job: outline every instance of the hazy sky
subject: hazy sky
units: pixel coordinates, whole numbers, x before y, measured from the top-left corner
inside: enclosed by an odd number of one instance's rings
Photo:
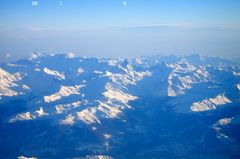
[[[62,53],[73,52],[79,55],[86,56],[125,56],[129,57],[142,55],[165,54],[182,54],[199,53],[209,55],[215,55],[240,60],[240,0],[124,0],[33,0],[0,0],[0,62],[10,59],[22,58],[31,52],[36,51],[54,53]]]

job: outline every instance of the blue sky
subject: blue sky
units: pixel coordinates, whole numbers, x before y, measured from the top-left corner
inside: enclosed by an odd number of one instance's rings
[[[124,0],[33,0],[0,0],[0,53],[2,61],[6,60],[4,55],[11,54],[12,59],[21,58],[33,51],[52,52],[56,53],[67,52],[74,52],[79,55],[86,56],[134,56],[158,54],[182,54],[199,53],[208,55],[221,56],[236,59],[240,59],[240,0]]]

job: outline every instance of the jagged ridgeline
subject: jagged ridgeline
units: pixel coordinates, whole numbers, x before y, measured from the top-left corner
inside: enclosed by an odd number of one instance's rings
[[[212,158],[227,159],[240,157],[240,67],[239,63],[234,62],[216,57],[212,57],[196,55],[182,56],[144,56],[136,58],[98,58],[76,57],[63,54],[51,55],[34,53],[29,58],[9,63],[0,64],[0,158],[35,158],[39,159],[52,158],[82,158],[105,159],[114,158],[118,159],[133,158],[143,159],[150,158],[162,158],[166,159],[181,158]]]

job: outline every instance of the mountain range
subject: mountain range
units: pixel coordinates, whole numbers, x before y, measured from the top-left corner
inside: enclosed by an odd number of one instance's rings
[[[240,158],[240,63],[216,57],[197,55],[178,56],[174,55],[166,56],[143,56],[135,58],[100,58],[76,57],[71,54],[50,54],[32,53],[28,58],[12,62],[0,64],[0,158],[17,158],[21,159],[34,158],[40,159],[51,158],[67,158],[76,159],[80,158],[107,159],[113,158],[120,159],[130,158],[135,159],[157,158],[166,159],[182,158],[197,159],[207,158],[231,159]]]

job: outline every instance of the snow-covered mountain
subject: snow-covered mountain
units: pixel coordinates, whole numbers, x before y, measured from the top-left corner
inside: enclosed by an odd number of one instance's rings
[[[92,58],[68,56],[64,54],[47,54],[33,53],[29,58],[9,63],[0,64],[0,119],[1,123],[0,142],[0,155],[4,158],[13,158],[26,156],[36,158],[153,158],[229,158],[240,157],[240,139],[238,134],[240,129],[239,121],[240,115],[240,64],[216,57],[210,57],[197,55],[181,56],[146,56],[128,59],[120,58]]]

